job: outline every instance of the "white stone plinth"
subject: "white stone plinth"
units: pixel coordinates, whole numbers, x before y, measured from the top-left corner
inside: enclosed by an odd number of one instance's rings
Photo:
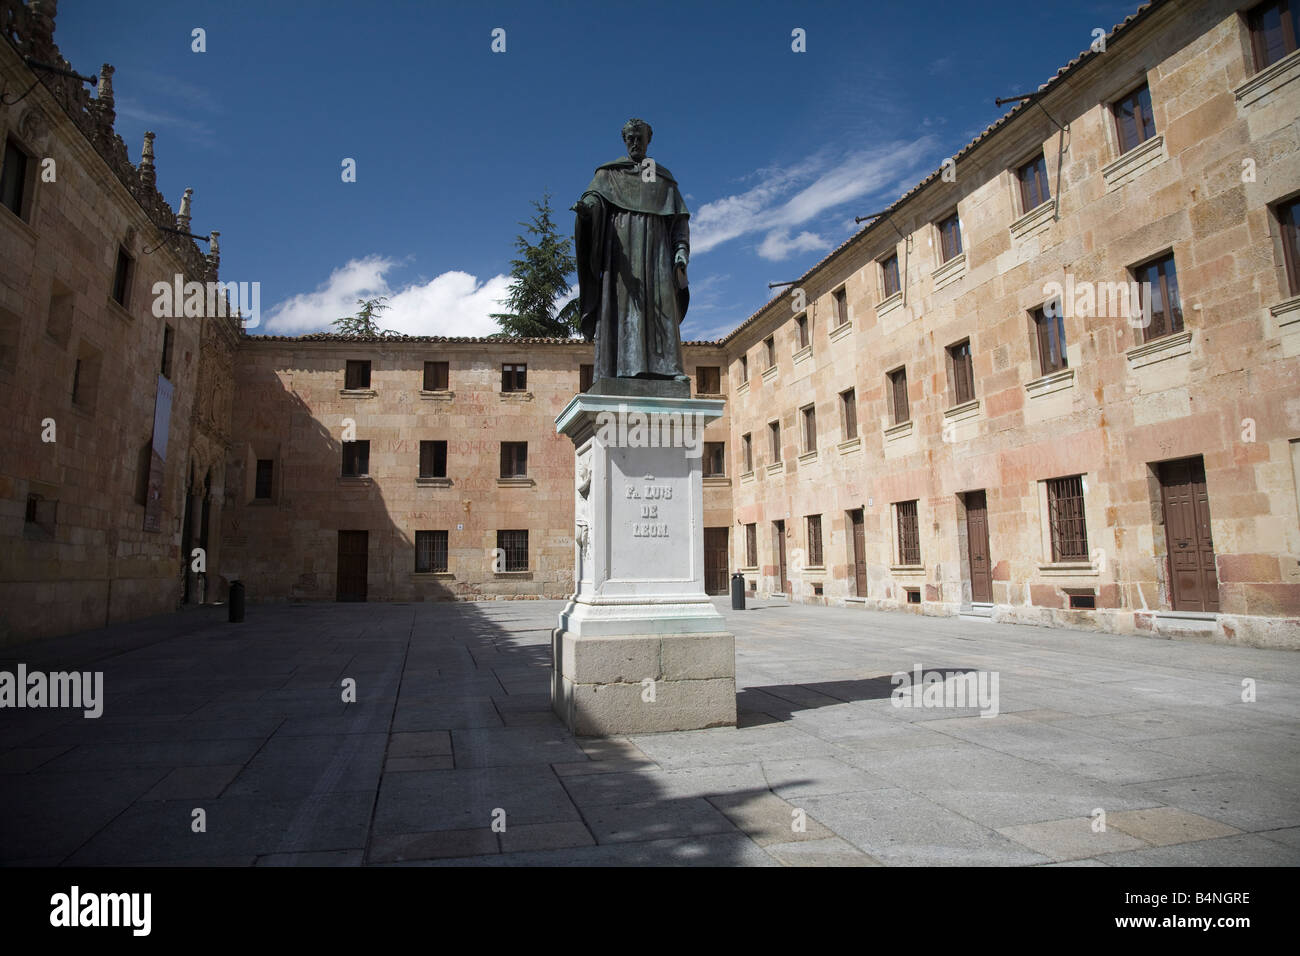
[[[575,443],[575,590],[553,635],[553,707],[575,734],[598,735],[691,729],[735,724],[734,640],[704,590],[702,452],[704,425],[722,415],[722,400],[612,396],[583,394],[576,396],[556,420],[557,429]]]

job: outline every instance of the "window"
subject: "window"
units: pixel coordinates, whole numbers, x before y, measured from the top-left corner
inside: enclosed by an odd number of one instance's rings
[[[1139,307],[1145,322],[1150,309],[1150,320],[1144,331],[1144,341],[1150,341],[1163,336],[1181,331],[1184,326],[1173,254],[1167,254],[1137,267],[1133,270],[1138,286]]]
[[[58,501],[37,493],[29,493],[26,500],[25,523],[24,533],[35,533],[37,537],[48,536],[53,536],[55,532]]]
[[[764,342],[764,351],[766,363],[765,368],[773,368],[776,364],[776,355],[774,337],[768,337]]]
[[[426,361],[424,364],[423,389],[427,391],[445,391],[449,389],[449,362],[443,361]]]
[[[448,569],[448,533],[445,529],[435,531],[415,531],[415,573],[446,573]]]
[[[804,452],[813,452],[817,450],[817,434],[815,412],[815,406],[811,405],[801,409],[803,432]]]
[[[919,588],[913,587],[904,588],[906,599],[906,603],[911,604],[921,604],[921,596]]]
[[[781,448],[780,423],[775,421],[768,424],[769,430],[771,461],[776,463],[781,461]]]
[[[1016,174],[1019,184],[1022,202],[1022,212],[1027,213],[1051,199],[1044,156],[1041,152],[1034,159],[1018,168]]]
[[[954,405],[961,405],[975,398],[973,383],[973,368],[971,350],[968,339],[947,348],[950,383],[954,398]]]
[[[586,392],[590,389],[594,381],[594,365],[590,364],[580,364],[580,373],[579,392]]]
[[[836,322],[837,327],[845,325],[849,320],[846,289],[842,287],[833,292],[833,299],[835,308]]]
[[[112,293],[113,300],[123,307],[128,307],[131,280],[133,275],[133,260],[123,247],[119,247],[117,256]]]
[[[1071,476],[1047,481],[1048,510],[1053,562],[1089,560],[1085,520],[1082,475]]]
[[[740,366],[741,382],[744,383],[748,382],[749,378],[747,356],[743,355],[739,358]]]
[[[79,345],[74,365],[71,395],[72,403],[83,411],[93,411],[96,405],[102,361],[102,353],[83,339]]]
[[[821,515],[810,515],[806,517],[807,527],[808,559],[808,566],[819,567],[823,565],[822,529],[821,524]]]
[[[896,503],[895,509],[897,515],[898,561],[899,565],[908,566],[920,565],[919,531],[917,507],[917,500]]]
[[[858,430],[856,412],[856,400],[855,389],[851,388],[839,394],[844,440],[849,440],[858,436]]]
[[[748,473],[753,470],[752,437],[751,433],[747,433],[742,436],[742,473]]]
[[[5,145],[2,170],[0,168],[0,202],[18,217],[24,218],[28,181],[28,156],[16,143],[12,138],[7,138]]]
[[[896,253],[881,261],[884,298],[888,298],[898,293],[901,289],[898,257]]]
[[[697,388],[697,394],[721,394],[720,377],[720,367],[702,366],[696,368]]]
[[[174,342],[174,329],[169,325],[165,325],[161,365],[161,375],[170,380],[172,376],[172,361]]]
[[[888,374],[892,424],[896,425],[904,423],[910,419],[910,410],[908,400],[907,378],[905,366]]]
[[[797,349],[802,349],[808,346],[809,342],[808,325],[808,321],[806,313],[798,315],[795,319],[796,327],[796,343]]]
[[[1284,259],[1289,291],[1291,295],[1300,294],[1300,233],[1297,228],[1297,221],[1300,217],[1300,198],[1294,198],[1277,206],[1276,210],[1284,252]]]
[[[363,477],[369,474],[368,468],[370,444],[369,440],[342,442],[342,476],[347,477]]]
[[[1070,609],[1096,609],[1096,596],[1094,590],[1067,590],[1067,593]]]
[[[510,572],[528,571],[528,530],[508,530],[497,532],[497,547],[501,553],[502,560],[500,566],[503,571]]]
[[[936,223],[936,227],[939,233],[941,250],[941,262],[948,262],[962,252],[962,247],[959,220],[956,212]]]
[[[501,392],[519,392],[526,391],[526,364],[502,364],[502,377]]]
[[[758,563],[757,550],[757,532],[755,523],[750,523],[745,526],[746,538],[746,567],[757,567]]]
[[[527,442],[502,442],[500,454],[500,478],[518,478],[527,476]]]
[[[1114,103],[1113,108],[1121,153],[1124,153],[1156,135],[1149,87],[1145,84]]]
[[[256,464],[255,487],[254,498],[258,500],[270,500],[272,496],[274,465],[273,459],[257,459]]]
[[[725,477],[725,442],[704,442],[703,477]]]
[[[345,368],[345,389],[353,390],[358,389],[369,389],[371,381],[371,362],[367,360],[347,360]]]
[[[1300,3],[1295,0],[1271,0],[1257,6],[1248,12],[1247,18],[1250,31],[1256,70],[1263,70],[1297,49],[1297,40],[1300,36]]]
[[[447,440],[421,440],[419,448],[419,477],[424,478],[445,478],[447,474]]]
[[[1045,375],[1068,368],[1063,320],[1063,310],[1059,303],[1054,302],[1033,310],[1031,314],[1035,329],[1037,345],[1040,362],[1040,374]]]

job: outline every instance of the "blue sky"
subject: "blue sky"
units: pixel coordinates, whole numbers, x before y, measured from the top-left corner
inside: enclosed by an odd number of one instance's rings
[[[65,57],[83,74],[114,64],[118,129],[135,161],[145,129],[155,130],[159,187],[176,209],[185,186],[194,188],[194,232],[221,231],[223,280],[261,282],[261,333],[294,334],[323,330],[361,296],[390,295],[385,325],[408,334],[481,335],[493,331],[520,222],[548,189],[563,232],[572,232],[571,206],[597,166],[622,154],[619,128],[633,114],[655,127],[649,154],[676,176],[692,214],[691,309],[683,329],[686,338],[717,338],[733,328],[769,298],[768,282],[794,279],[857,229],[852,217],[884,208],[1000,115],[993,98],[1034,89],[1091,42],[1094,27],[1110,28],[1136,9],[1139,0],[1124,3],[1002,2],[810,3],[721,2],[589,3],[272,2],[245,0],[148,4],[135,0],[62,0],[54,35]],[[343,158],[356,159],[357,182],[341,181]],[[807,53],[791,51],[793,29],[806,30]],[[206,30],[206,53],[192,52],[191,31]],[[492,30],[505,29],[506,52],[492,53]]]

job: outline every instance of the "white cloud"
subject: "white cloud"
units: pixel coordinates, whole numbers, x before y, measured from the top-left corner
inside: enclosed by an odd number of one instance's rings
[[[389,307],[379,318],[380,327],[411,335],[483,336],[499,330],[489,314],[501,311],[500,301],[506,295],[510,280],[508,276],[497,275],[483,281],[463,271],[447,271],[426,282],[411,284],[394,290],[385,277],[398,262],[378,255],[350,261],[332,272],[326,282],[312,292],[298,294],[276,305],[265,323],[267,334],[299,334],[317,331],[330,331],[330,325],[338,316],[356,314],[357,300],[387,294]]]
[[[827,211],[882,190],[902,176],[913,176],[918,163],[932,150],[932,137],[924,136],[912,141],[886,143],[871,149],[855,151],[835,162],[824,151],[790,167],[760,170],[754,174],[759,184],[746,191],[704,204],[692,218],[692,253],[705,252],[731,239],[754,233],[767,233],[758,251],[765,259],[783,259],[797,252],[826,247],[828,241],[806,230],[790,240],[789,232]]]
[[[774,261],[784,260],[794,253],[828,248],[831,244],[829,240],[807,231],[803,232],[791,239],[788,230],[777,230],[768,234],[758,248],[758,253],[762,258]]]

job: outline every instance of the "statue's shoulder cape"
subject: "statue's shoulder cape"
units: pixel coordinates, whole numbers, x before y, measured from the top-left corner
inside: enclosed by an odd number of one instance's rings
[[[690,216],[679,192],[675,179],[666,167],[655,163],[653,181],[644,181],[641,167],[628,157],[598,166],[585,193],[595,193],[614,206],[631,211],[654,215],[673,216]]]

